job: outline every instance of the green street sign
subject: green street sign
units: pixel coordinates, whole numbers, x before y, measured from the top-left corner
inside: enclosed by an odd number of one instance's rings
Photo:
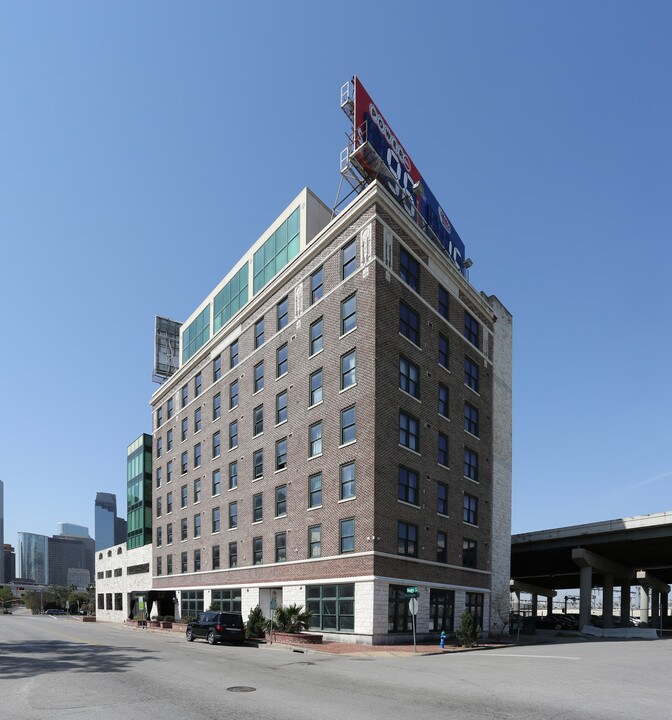
[[[407,595],[414,596],[418,595],[419,594],[418,587],[407,587],[406,590]]]

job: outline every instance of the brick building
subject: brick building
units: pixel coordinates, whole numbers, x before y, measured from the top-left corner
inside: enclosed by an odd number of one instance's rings
[[[153,395],[153,588],[165,597],[174,592],[183,616],[214,605],[247,613],[259,603],[268,618],[271,604],[299,603],[313,611],[313,626],[332,638],[361,643],[390,643],[411,638],[408,586],[419,588],[417,628],[419,638],[453,630],[465,605],[486,631],[508,618],[511,484],[511,315],[497,299],[477,292],[440,246],[431,242],[381,184],[373,182],[336,217],[306,188],[233,268],[180,329],[180,366]]]

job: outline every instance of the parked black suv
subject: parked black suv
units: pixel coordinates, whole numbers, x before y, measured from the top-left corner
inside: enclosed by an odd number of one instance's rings
[[[187,641],[191,642],[198,638],[205,638],[209,644],[213,645],[221,641],[229,641],[241,646],[244,641],[244,627],[241,613],[231,612],[218,612],[208,611],[199,613],[197,621],[190,621],[187,626],[186,635]]]

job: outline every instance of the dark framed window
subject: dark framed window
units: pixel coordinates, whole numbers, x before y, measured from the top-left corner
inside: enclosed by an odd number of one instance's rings
[[[306,610],[311,611],[310,629],[319,630],[346,632],[354,632],[355,624],[354,583],[337,585],[314,585],[306,587]]]
[[[260,537],[255,537],[253,540],[253,564],[261,564],[263,561],[263,539]]]
[[[156,567],[158,576],[162,575],[162,558],[158,556]]]
[[[449,294],[447,290],[439,284],[438,291],[438,309],[441,316],[448,320],[449,318]]]
[[[339,476],[340,492],[340,499],[343,500],[354,498],[356,494],[356,473],[355,462],[351,462],[340,466]]]
[[[288,413],[288,391],[286,390],[276,395],[276,425],[287,421]]]
[[[172,470],[173,466],[173,462],[172,460],[167,462],[166,469],[166,482],[168,483],[172,482],[172,478],[173,472]]]
[[[163,409],[164,408],[160,407],[156,410],[156,428],[160,427],[163,423]]]
[[[202,515],[198,514],[194,516],[194,533],[193,537],[198,539],[201,535],[201,516]]]
[[[201,480],[202,479],[198,478],[194,480],[194,503],[200,502],[201,498]]]
[[[309,380],[309,406],[313,406],[323,401],[323,372],[321,367],[320,369],[311,374]]]
[[[156,532],[156,545],[157,547],[161,547],[162,543],[162,527],[157,527]]]
[[[223,589],[215,590],[214,588],[211,592],[212,601],[211,606],[213,610],[223,612],[241,612],[241,589]]]
[[[289,344],[285,343],[279,347],[276,352],[276,377],[278,378],[287,373],[288,371],[288,345]]]
[[[320,525],[308,527],[308,558],[317,558],[321,557],[321,538],[322,530]]]
[[[167,514],[172,513],[173,507],[173,495],[172,491],[167,493],[166,498],[166,510]]]
[[[449,416],[449,392],[448,387],[440,383],[438,387],[438,413],[442,416],[448,418]]]
[[[229,543],[229,567],[237,567],[237,542],[235,541]]]
[[[260,347],[264,342],[264,319],[263,317],[255,322],[254,327],[254,348],[256,349]]]
[[[352,406],[341,411],[341,426],[340,444],[343,445],[356,441],[356,406]]]
[[[188,435],[188,417],[187,419],[186,417],[182,419],[181,424],[181,440],[184,441],[187,439]]]
[[[476,392],[479,393],[479,367],[472,359],[465,355],[464,366],[464,381],[466,385]]]
[[[281,532],[275,534],[275,562],[282,562],[286,561],[286,532]]]
[[[230,366],[232,368],[238,364],[239,360],[239,340],[234,340],[231,344],[229,348],[229,352]]]
[[[322,454],[322,438],[323,432],[322,421],[320,421],[310,426],[309,431],[309,457],[314,457]]]
[[[356,241],[352,240],[343,247],[341,253],[341,275],[342,279],[346,279],[348,277],[355,271],[357,266],[356,247]]]
[[[420,347],[420,319],[418,313],[402,300],[400,300],[399,323],[399,332],[416,345]]]
[[[344,335],[357,327],[356,312],[356,295],[355,293],[341,302],[341,335]]]
[[[166,528],[166,544],[171,545],[173,541],[173,524],[171,523],[167,523]]]
[[[172,575],[173,571],[173,558],[172,554],[170,554],[166,556],[166,571],[167,575]]]
[[[483,627],[483,613],[484,595],[481,593],[467,592],[465,595],[465,608],[468,609],[472,616],[474,621],[474,627],[482,629]]]
[[[188,522],[187,518],[182,518],[180,524],[180,540],[188,540]]]
[[[233,529],[237,528],[238,524],[238,514],[237,501],[229,502],[229,516],[228,525],[229,529]]]
[[[438,361],[441,366],[449,370],[449,343],[447,338],[443,335],[439,333],[438,352]]]
[[[319,319],[313,322],[310,326],[310,343],[309,354],[312,356],[323,349],[323,319],[321,316]]]
[[[202,444],[198,443],[194,446],[194,466],[195,468],[200,466],[201,464],[201,445]]]
[[[156,517],[158,518],[162,516],[162,499],[163,498],[159,497],[156,500]]]
[[[232,409],[238,406],[239,400],[239,382],[237,378],[230,384],[229,389],[229,409]]]
[[[156,471],[156,488],[160,488],[162,485],[162,476],[163,470],[159,467]]]
[[[203,612],[204,608],[204,593],[202,589],[197,591],[182,591],[181,614],[182,617],[190,616],[193,617],[197,617],[200,612]]]
[[[216,570],[220,569],[221,565],[220,560],[220,545],[212,545],[212,570]]]
[[[254,366],[253,392],[255,393],[263,389],[264,385],[264,364],[263,360]]]
[[[417,557],[417,551],[418,529],[416,525],[400,521],[398,523],[398,554],[413,557]]]
[[[399,251],[400,265],[400,276],[409,286],[417,292],[420,292],[420,267],[419,263],[405,248],[401,247]]]
[[[344,554],[345,553],[354,552],[355,548],[355,518],[349,518],[340,520],[339,527],[339,543],[340,553]]]
[[[201,394],[202,390],[202,373],[198,372],[195,377],[195,397],[197,397]]]
[[[468,432],[477,437],[479,436],[479,410],[467,402],[465,402],[464,411],[464,429]]]
[[[287,455],[287,438],[283,438],[276,441],[276,450],[275,454],[276,460],[276,471],[286,469],[287,465],[288,456]]]
[[[442,531],[437,531],[436,561],[442,563],[448,563],[447,544],[447,536],[446,532]]]
[[[419,453],[419,423],[417,419],[404,411],[400,411],[399,416],[399,443],[403,446],[408,448]]]
[[[184,385],[181,389],[181,407],[184,408],[188,403],[189,396],[189,392],[188,385]]]
[[[400,465],[398,479],[398,496],[400,500],[415,505],[419,505],[419,480],[418,473]]]
[[[181,486],[181,508],[186,508],[188,503],[188,487],[186,484]]]
[[[221,415],[221,393],[216,393],[213,398],[213,420],[218,419]]]
[[[238,468],[237,461],[229,463],[228,484],[228,489],[232,490],[238,487]]]
[[[388,633],[409,632],[412,630],[412,617],[409,610],[409,603],[410,597],[407,595],[405,586],[390,585],[388,599]]]
[[[443,631],[450,632],[454,632],[455,594],[453,590],[444,590],[432,588],[430,591],[430,630],[437,632]]]
[[[288,323],[288,297],[285,297],[278,303],[276,308],[277,320],[277,331],[282,330]]]
[[[254,408],[253,413],[253,436],[256,436],[262,433],[264,428],[264,421],[263,404]]]
[[[163,452],[163,440],[160,436],[156,441],[156,457],[159,458],[162,456]]]
[[[462,566],[470,568],[477,568],[477,543],[473,540],[465,538],[463,539],[462,562]]]
[[[478,454],[474,451],[466,447],[464,449],[464,475],[470,479],[478,482]]]
[[[181,474],[186,474],[188,470],[188,453],[189,452],[185,451],[181,454]]]
[[[212,472],[212,496],[219,495],[221,492],[221,473],[220,469],[217,469]]]
[[[187,573],[188,571],[188,553],[185,551],[181,553],[181,573]]]
[[[167,451],[171,451],[173,447],[173,431],[174,430],[171,429],[167,430],[166,439],[166,447]]]
[[[400,389],[416,398],[420,398],[419,378],[419,367],[403,356],[400,356],[399,365],[399,385]]]
[[[200,431],[202,427],[202,408],[195,408],[194,415],[194,434]]]
[[[448,437],[444,433],[438,432],[438,463],[443,466],[447,467],[449,466]]]
[[[253,522],[259,522],[263,520],[263,493],[258,493],[253,496],[253,519],[252,517]]]
[[[354,349],[349,352],[341,356],[341,385],[340,389],[344,390],[356,384],[356,349]]]
[[[286,515],[287,511],[287,485],[282,485],[275,488],[275,517],[281,517]]]
[[[480,327],[478,321],[469,313],[465,310],[464,319],[464,336],[471,344],[478,348],[479,344]]]
[[[323,276],[323,268],[319,267],[311,276],[310,281],[310,304],[312,304],[319,300],[324,295]]]
[[[309,477],[309,508],[318,507],[322,506],[322,475],[320,472]]]
[[[236,419],[230,423],[229,428],[229,449],[232,449],[238,446],[238,423]]]
[[[167,419],[169,419],[173,417],[174,409],[174,403],[173,398],[169,398],[167,401]]]
[[[253,456],[253,479],[257,480],[263,477],[263,448],[254,451]]]
[[[213,434],[212,441],[212,457],[214,458],[218,457],[221,453],[221,434],[219,430]]]
[[[221,378],[222,368],[222,364],[221,355],[214,358],[212,367],[213,369],[213,382],[218,380]]]
[[[473,525],[478,525],[478,498],[474,496],[465,493],[463,497],[463,521]]]

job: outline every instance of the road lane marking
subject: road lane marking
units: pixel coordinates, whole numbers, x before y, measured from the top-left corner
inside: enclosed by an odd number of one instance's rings
[[[500,657],[509,658],[513,657],[528,658],[552,659],[573,660],[579,660],[582,658],[575,656],[551,656],[547,655],[525,654],[510,654],[496,653],[491,656],[494,657]],[[477,654],[480,656],[486,654]]]

